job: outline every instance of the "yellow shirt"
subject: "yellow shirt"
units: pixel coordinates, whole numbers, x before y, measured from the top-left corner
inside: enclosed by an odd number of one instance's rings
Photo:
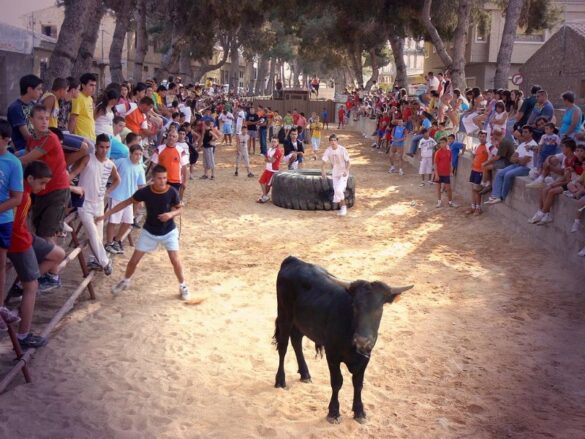
[[[53,93],[49,91],[45,93],[41,99],[41,102],[44,102],[45,99],[49,97],[53,97],[54,98],[54,102],[53,107],[49,115],[49,127],[54,128],[58,128],[58,119],[60,108],[58,101],[56,97]]]
[[[90,140],[95,141],[96,137],[94,114],[93,98],[91,96],[87,96],[82,93],[79,93],[78,97],[72,100],[72,107],[71,114],[77,115],[76,125],[74,134],[82,136]]]
[[[316,138],[320,138],[321,136],[321,131],[323,127],[323,123],[319,122],[314,122],[310,124],[311,133],[311,137]]]

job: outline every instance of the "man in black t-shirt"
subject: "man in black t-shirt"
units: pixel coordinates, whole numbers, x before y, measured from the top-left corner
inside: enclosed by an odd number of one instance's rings
[[[136,191],[132,197],[118,204],[95,220],[100,221],[134,203],[144,202],[147,212],[146,221],[136,244],[134,252],[127,266],[124,278],[112,287],[112,294],[116,295],[129,287],[131,278],[143,256],[147,253],[154,252],[160,244],[166,249],[178,280],[180,284],[179,293],[182,300],[189,300],[189,291],[184,279],[181,262],[179,256],[179,234],[173,219],[182,213],[182,206],[178,191],[167,183],[167,171],[163,166],[157,165],[153,168],[152,177],[153,183]]]
[[[248,133],[250,137],[249,150],[249,154],[255,154],[256,148],[257,128],[260,118],[256,112],[254,107],[251,107],[248,114],[246,118],[246,124],[248,129]]]
[[[295,129],[291,129],[289,136],[289,140],[284,142],[284,159],[288,166],[288,169],[298,169],[296,168],[301,167],[304,159],[304,147],[302,141],[298,140],[298,131]]]

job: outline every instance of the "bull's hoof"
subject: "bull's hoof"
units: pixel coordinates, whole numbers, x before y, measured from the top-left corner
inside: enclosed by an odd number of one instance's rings
[[[286,389],[286,383],[284,382],[276,382],[274,387],[277,388],[281,388]]]
[[[311,377],[305,377],[307,378],[302,378],[299,380],[303,383],[312,383]]]
[[[328,415],[327,417],[327,421],[332,424],[340,424],[341,422],[341,415],[331,416],[333,415]]]
[[[354,416],[354,420],[363,425],[367,423],[367,419],[365,415],[366,414],[361,414],[363,415],[356,415]]]

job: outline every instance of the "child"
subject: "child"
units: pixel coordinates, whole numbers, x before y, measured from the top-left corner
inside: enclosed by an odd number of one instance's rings
[[[560,137],[556,133],[556,129],[554,123],[546,123],[544,127],[544,133],[541,138],[538,145],[536,171],[538,173],[538,177],[533,182],[528,184],[527,187],[534,188],[538,188],[544,186],[544,176],[542,171],[545,162],[548,157],[557,154],[561,141]]]
[[[248,177],[254,177],[254,174],[250,170],[249,158],[248,149],[248,142],[250,137],[246,126],[242,126],[241,133],[238,138],[238,146],[236,150],[236,166],[234,175],[238,177],[238,171],[240,160],[246,168]]]
[[[452,159],[452,172],[453,176],[457,175],[459,157],[463,155],[467,146],[464,143],[455,141],[455,135],[451,133],[448,137],[448,141]]]
[[[281,160],[283,156],[283,151],[276,137],[272,138],[270,148],[265,157],[265,169],[260,178],[259,181],[261,187],[262,193],[261,197],[256,201],[259,203],[266,203],[270,200],[269,194],[271,187],[272,179],[275,173],[278,172]]]
[[[402,158],[404,146],[404,142],[407,134],[407,131],[402,120],[398,119],[392,131],[392,140],[390,153],[390,157],[391,165],[390,172],[394,172],[395,168],[395,158],[398,163],[399,175],[403,175],[402,164],[403,158]]]
[[[487,136],[487,131],[480,130],[478,134],[480,143],[475,151],[469,180],[472,184],[472,203],[470,208],[465,211],[465,215],[473,214],[477,216],[481,214],[481,197],[480,192],[482,189],[481,183],[483,178],[482,167],[483,163],[487,161],[489,157],[488,149],[486,144]]]
[[[286,115],[283,117],[283,121],[285,132],[285,137],[288,137],[290,131],[294,123],[291,111],[287,111]]]
[[[315,115],[313,118],[313,121],[310,126],[311,134],[311,143],[313,155],[313,160],[317,160],[317,152],[319,151],[321,138],[321,131],[323,128],[323,123],[320,122],[319,116]]]
[[[450,183],[450,178],[452,171],[452,161],[451,152],[449,148],[447,137],[442,137],[439,141],[439,148],[434,157],[435,170],[434,175],[434,181],[438,183],[437,188],[437,198],[438,196],[437,208],[442,207],[441,194],[442,190],[441,186],[444,185],[448,198],[449,207],[457,207],[452,200],[452,191]]]
[[[423,137],[419,143],[419,148],[421,151],[421,159],[419,169],[419,174],[421,175],[422,181],[419,187],[424,187],[425,183],[425,175],[429,176],[428,177],[428,185],[432,184],[433,162],[433,156],[434,148],[437,144],[435,140],[430,136],[430,131],[426,129],[422,129]]]

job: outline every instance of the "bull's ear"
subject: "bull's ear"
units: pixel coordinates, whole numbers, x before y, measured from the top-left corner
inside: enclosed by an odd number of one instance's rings
[[[350,283],[348,283],[347,288],[348,293],[353,297],[357,294],[358,291],[363,290],[370,288],[370,283],[366,281],[362,280],[357,280]]]
[[[390,287],[389,286],[388,291],[385,295],[386,299],[386,303],[394,303],[401,299],[401,294],[413,288],[415,286],[413,285],[408,285],[410,286],[394,287]]]

